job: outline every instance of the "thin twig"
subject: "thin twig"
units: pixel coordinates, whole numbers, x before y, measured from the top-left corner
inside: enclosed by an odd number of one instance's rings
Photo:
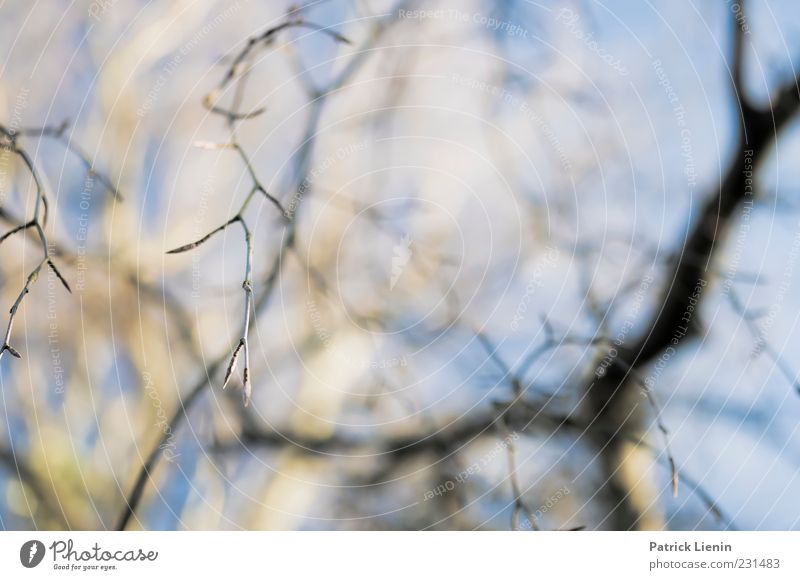
[[[313,102],[312,113],[306,127],[306,137],[313,136],[323,107],[328,95],[341,86],[357,71],[369,52],[366,48],[373,45],[387,26],[380,23],[364,48],[356,53],[350,63],[322,95]],[[263,288],[253,306],[253,312],[258,312],[267,304],[279,278],[286,255],[295,242],[296,223],[294,219],[287,219],[286,225],[287,230],[273,263],[263,283]],[[117,526],[118,530],[124,530],[134,515],[142,497],[145,486],[161,454],[160,446],[156,446],[151,451],[138,473],[131,495],[126,497],[124,509]],[[226,353],[209,366],[207,375],[194,387],[189,396],[175,412],[170,423],[172,433],[186,417],[190,409],[199,398],[199,394],[209,385],[217,371],[230,356]],[[213,111],[218,97],[234,78],[245,72],[241,67],[255,43],[251,38],[243,51],[245,56],[238,56],[218,87],[206,96],[203,102],[206,107]],[[309,160],[312,154],[313,139],[305,138],[297,156],[299,168],[297,186],[304,182],[307,176]],[[235,139],[235,128],[238,117],[225,114],[226,120],[234,139],[231,143],[238,143]],[[248,201],[258,190],[265,194],[268,190],[256,183],[248,196]],[[263,41],[277,32],[268,30],[261,35]],[[248,325],[252,325],[252,319],[247,314],[246,319]],[[388,18],[386,24],[391,23],[394,19]],[[248,373],[248,383],[252,380]],[[279,29],[288,27],[282,24]],[[288,218],[289,214],[283,214]]]
[[[17,134],[35,137],[46,137],[51,138],[59,142],[81,162],[89,176],[97,179],[112,196],[116,200],[120,201],[124,198],[119,191],[107,176],[97,170],[89,156],[82,148],[65,134],[70,124],[65,120],[61,125],[54,127],[47,126],[38,128],[24,128],[16,132]]]
[[[641,376],[638,371],[629,365],[619,357],[616,362],[623,366],[631,375],[639,385],[654,412],[657,426],[662,436],[665,454],[671,470],[671,484],[673,497],[677,497],[680,478],[676,462],[670,448],[669,432],[662,418],[662,412],[654,393],[647,383]]]
[[[743,304],[734,290],[730,288],[728,294],[728,298],[733,308],[744,320],[749,332],[756,342],[756,346],[754,350],[754,356],[762,352],[766,353],[790,385],[800,394],[800,381],[796,372],[793,371],[778,351],[772,347],[758,327],[756,321],[760,316],[750,310]]]
[[[507,448],[507,452],[509,471],[509,476],[514,502],[514,507],[512,513],[511,526],[512,530],[520,530],[520,514],[524,514],[533,529],[539,531],[540,529],[537,518],[525,501],[522,494],[518,479],[518,468],[516,462],[516,448],[514,442],[515,435],[510,428],[508,422],[508,414],[505,414],[501,423],[506,434],[504,440]]]
[[[37,280],[44,265],[48,263],[68,290],[69,286],[50,259],[49,246],[44,230],[47,218],[47,203],[46,194],[39,176],[32,160],[24,149],[17,146],[16,133],[0,125],[0,132],[6,137],[6,142],[0,143],[0,149],[12,152],[22,160],[35,184],[36,194],[33,216],[29,221],[13,230],[4,236],[3,240],[14,233],[34,227],[40,242],[43,256],[37,265],[28,275],[24,285],[10,309],[6,332],[0,350],[0,360],[6,351],[16,358],[21,358],[20,353],[10,344],[11,336],[16,316],[23,299],[27,296],[33,283]]]
[[[82,161],[90,175],[97,177],[116,199],[121,199],[121,196],[110,180],[95,170],[93,164],[83,150],[65,135],[69,123],[65,122],[56,127],[28,128],[17,130],[0,125],[0,135],[4,138],[0,143],[0,149],[15,154],[25,165],[35,185],[36,193],[33,216],[0,237],[0,244],[15,234],[33,228],[41,245],[43,257],[37,265],[28,275],[25,283],[10,311],[7,327],[3,343],[0,347],[0,359],[6,351],[16,358],[21,358],[20,354],[10,343],[15,317],[24,298],[30,291],[31,286],[37,280],[42,268],[46,265],[50,268],[67,291],[71,293],[69,284],[52,259],[50,253],[50,246],[45,231],[49,215],[49,204],[43,183],[30,156],[18,143],[18,136],[49,137],[57,140]]]

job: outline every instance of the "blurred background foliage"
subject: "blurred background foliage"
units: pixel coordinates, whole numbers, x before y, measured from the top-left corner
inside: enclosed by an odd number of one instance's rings
[[[56,138],[20,136],[20,145],[34,158],[52,202],[47,234],[73,294],[66,293],[50,270],[40,276],[20,311],[12,339],[23,360],[1,359],[0,524],[5,529],[99,529],[117,527],[143,464],[159,446],[128,529],[521,529],[614,528],[608,475],[592,438],[559,418],[581,416],[592,375],[608,349],[591,338],[642,335],[699,207],[720,180],[735,149],[738,107],[731,90],[731,46],[737,24],[732,3],[460,1],[320,0],[291,13],[290,3],[253,1],[8,1],[0,4],[0,123],[14,129],[68,124],[62,136],[83,152],[77,155]],[[643,528],[798,529],[798,395],[789,369],[799,369],[797,260],[800,232],[797,122],[780,134],[780,146],[761,160],[753,206],[733,219],[712,264],[698,316],[699,335],[682,343],[652,384],[682,481],[676,498],[652,406],[636,409],[638,442],[621,465]],[[346,36],[348,44],[311,28],[287,28],[253,58],[239,109],[265,111],[236,125],[236,136],[264,187],[292,212],[292,225],[261,195],[245,211],[253,237],[254,323],[250,335],[253,402],[242,406],[240,374],[222,391],[222,374],[242,331],[244,246],[240,229],[230,227],[191,252],[169,257],[164,252],[199,238],[235,215],[253,183],[236,151],[209,145],[230,142],[225,120],[202,105],[248,39],[285,20],[289,13]],[[793,77],[800,21],[791,1],[749,2],[743,87],[761,105]],[[35,199],[30,176],[13,155],[0,158],[0,234],[31,215]],[[0,300],[10,306],[40,254],[31,231],[0,245]],[[506,422],[499,410],[513,400],[535,408],[524,421]],[[555,345],[535,360],[528,355],[550,340]],[[122,194],[115,200],[104,178]]]

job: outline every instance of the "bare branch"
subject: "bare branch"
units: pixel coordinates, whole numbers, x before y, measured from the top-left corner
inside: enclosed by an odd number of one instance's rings
[[[96,170],[94,164],[86,152],[70,138],[65,134],[69,126],[69,121],[65,121],[60,125],[53,127],[27,128],[19,130],[16,134],[34,137],[46,137],[51,138],[59,142],[81,162],[89,176],[96,178],[111,195],[116,200],[120,201],[124,198],[108,177],[102,173]]]
[[[538,531],[540,529],[537,518],[524,500],[518,480],[518,470],[516,462],[516,448],[514,440],[516,434],[511,431],[508,424],[508,415],[504,415],[502,423],[505,434],[504,443],[506,444],[509,470],[509,475],[514,503],[511,526],[512,530],[520,530],[520,514],[524,514],[533,529]]]
[[[228,227],[234,223],[241,221],[242,217],[238,214],[222,225],[212,231],[198,240],[166,252],[168,254],[176,254],[185,252],[193,249],[201,245],[218,233],[223,231]]]
[[[9,317],[3,342],[0,346],[0,360],[6,351],[16,358],[21,358],[20,353],[10,345],[11,335],[16,315],[24,298],[30,291],[32,284],[36,282],[43,267],[46,263],[54,272],[66,289],[71,292],[68,284],[50,258],[50,247],[44,230],[48,216],[48,204],[46,194],[40,177],[33,161],[26,151],[17,145],[17,133],[0,125],[0,133],[5,137],[7,142],[0,144],[0,149],[14,153],[23,163],[27,169],[35,185],[36,193],[33,216],[30,220],[14,228],[0,239],[0,243],[14,234],[31,228],[35,229],[40,243],[43,256],[41,260],[29,274],[23,287],[9,311]]]
[[[624,433],[617,434],[628,421],[631,392],[637,385],[630,370],[645,367],[671,345],[676,331],[694,300],[702,302],[703,295],[696,299],[692,294],[697,285],[706,286],[709,272],[714,272],[713,261],[727,231],[727,226],[748,195],[747,169],[756,170],[787,123],[800,109],[800,95],[797,78],[773,97],[770,109],[760,111],[747,103],[739,87],[737,97],[743,103],[732,159],[717,185],[704,196],[705,202],[697,213],[694,209],[687,219],[689,232],[681,251],[675,255],[665,277],[669,282],[659,299],[659,305],[639,339],[622,350],[604,377],[588,386],[593,415],[608,428],[595,431],[598,438],[596,445],[602,456],[609,483],[617,477],[621,443]],[[639,518],[630,502],[627,491],[613,488],[612,505],[620,506],[615,511],[615,529],[628,529],[635,526]],[[740,37],[734,40],[734,63],[740,69],[732,74],[732,79],[742,81],[744,39]],[[733,23],[739,36],[744,33],[737,25],[735,14]]]
[[[232,353],[231,358],[229,364],[227,368],[222,387],[225,389],[233,372],[235,369],[239,355],[241,350],[244,346],[244,341],[240,339],[239,343]]]
[[[749,310],[742,302],[733,288],[728,291],[728,298],[735,311],[741,316],[745,323],[750,334],[756,342],[756,346],[753,354],[756,356],[761,353],[766,353],[792,388],[800,394],[800,380],[797,373],[793,371],[783,357],[768,342],[759,329],[756,322],[760,315]]]
[[[48,265],[65,288],[71,295],[72,291],[68,283],[64,277],[55,265],[51,259],[48,259],[47,262]]]
[[[36,222],[34,221],[30,221],[20,225],[14,228],[2,236],[0,236],[0,243],[1,243],[12,236],[17,233],[28,229],[34,226]]]
[[[203,99],[204,106],[212,111],[216,106],[216,101],[221,94],[235,79],[246,80],[248,71],[247,60],[256,43],[269,43],[274,35],[281,30],[296,25],[309,25],[290,20],[249,40],[217,87]],[[287,229],[276,257],[263,282],[263,289],[255,302],[247,301],[245,319],[248,326],[253,323],[249,311],[257,312],[267,304],[279,278],[286,254],[295,243],[296,221],[288,218],[289,214],[283,213]],[[124,530],[134,515],[141,498],[150,473],[155,466],[161,454],[160,446],[155,446],[138,473],[132,492],[126,500],[126,504],[117,526],[118,530]],[[211,384],[212,377],[228,358],[227,353],[218,358],[209,366],[207,376],[196,385],[187,399],[176,411],[170,423],[173,431],[183,421],[191,407],[199,399],[199,395]],[[329,88],[333,89],[343,85],[363,64],[369,51],[363,49],[357,51],[349,64]],[[308,162],[312,154],[313,139],[305,138],[297,156],[300,169],[297,176],[297,187],[307,178]],[[324,104],[332,90],[322,93],[313,103],[312,113],[307,125],[305,135],[313,136]],[[260,185],[251,165],[247,168],[254,180],[254,185],[239,213],[241,216],[255,193],[259,191],[267,197],[267,189]],[[231,143],[242,152],[236,139],[235,128],[238,114],[235,110],[223,113],[232,136]],[[248,401],[251,378],[249,370],[249,360],[246,355],[247,371],[244,375],[244,396]],[[368,42],[369,47],[373,45],[387,26],[383,24],[378,26]],[[240,103],[243,83],[237,83],[236,105]],[[246,296],[252,296],[252,281],[249,290],[245,288]],[[252,246],[247,249],[249,263],[251,259]],[[281,209],[281,205],[268,197],[271,202]],[[387,24],[394,20],[387,17]]]

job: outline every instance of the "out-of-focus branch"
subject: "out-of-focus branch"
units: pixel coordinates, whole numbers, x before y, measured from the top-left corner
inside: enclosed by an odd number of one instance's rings
[[[560,434],[580,437],[598,427],[573,416],[555,415],[538,406],[521,401],[514,404],[461,417],[440,428],[413,436],[378,436],[365,439],[340,434],[322,439],[310,439],[294,432],[264,431],[247,426],[236,440],[215,445],[211,450],[216,453],[237,453],[258,448],[289,448],[309,455],[334,457],[339,455],[358,456],[367,454],[384,459],[393,469],[399,468],[403,462],[413,460],[425,455],[432,455],[433,461],[432,468],[485,437],[493,437],[502,431],[526,434],[538,432],[546,433],[548,437]],[[723,512],[711,494],[699,483],[682,471],[673,473],[690,492],[696,495],[713,515],[729,529],[735,529],[733,522]],[[628,441],[644,448],[672,471],[672,466],[661,450],[631,434],[625,434]],[[523,491],[517,480],[514,495],[521,498]],[[380,485],[380,481],[370,477],[371,485]],[[512,473],[516,471],[516,461],[511,459]],[[383,477],[388,478],[389,474],[382,470]]]
[[[688,237],[671,264],[667,275],[668,285],[660,299],[660,305],[638,341],[619,350],[619,355],[604,377],[587,386],[590,397],[590,412],[602,428],[593,432],[605,471],[611,505],[616,506],[613,510],[612,524],[615,529],[635,528],[641,517],[631,500],[631,489],[622,479],[623,443],[631,427],[632,407],[636,405],[634,394],[638,387],[632,370],[645,367],[667,348],[674,348],[685,339],[682,335],[676,339],[676,332],[683,326],[686,313],[699,310],[694,302],[702,302],[703,295],[694,296],[696,287],[705,288],[709,274],[714,272],[715,250],[721,245],[730,222],[739,206],[752,192],[752,186],[748,187],[748,181],[768,152],[771,143],[797,112],[800,101],[797,79],[778,92],[767,109],[759,109],[748,100],[742,88],[745,43],[744,32],[734,20],[734,64],[737,69],[732,74],[736,99],[740,104],[741,116],[732,159],[717,188],[707,194],[697,219],[687,218],[691,224]],[[693,319],[687,337],[697,334],[697,322]]]
[[[796,372],[792,370],[784,358],[766,339],[760,331],[756,322],[759,317],[758,313],[755,313],[748,309],[733,289],[728,292],[728,297],[732,307],[737,314],[742,317],[749,332],[756,343],[753,353],[754,357],[761,353],[765,353],[784,377],[789,384],[800,394],[800,381]]]
[[[519,476],[516,455],[515,434],[513,434],[508,424],[508,419],[505,415],[502,423],[505,430],[505,437],[504,441],[507,447],[507,452],[509,476],[514,504],[511,520],[511,530],[520,530],[520,515],[524,514],[532,528],[537,531],[540,529],[539,524],[534,512],[527,504],[524,498],[519,481]]]
[[[144,490],[154,468],[161,455],[161,451],[165,447],[173,433],[177,430],[185,419],[188,411],[195,403],[224,363],[226,355],[211,363],[205,370],[205,374],[194,386],[186,397],[180,400],[180,404],[171,417],[169,423],[170,429],[164,429],[157,446],[152,450],[139,470],[133,486],[125,501],[125,505],[117,521],[115,530],[124,530],[127,526],[141,500]]]
[[[121,201],[123,197],[116,187],[106,175],[96,170],[94,163],[89,156],[80,146],[67,136],[67,130],[69,127],[69,122],[65,121],[56,127],[48,126],[37,128],[24,128],[17,131],[17,134],[33,137],[40,137],[51,138],[60,143],[80,161],[89,175],[90,176],[97,179],[112,196],[116,200]]]

